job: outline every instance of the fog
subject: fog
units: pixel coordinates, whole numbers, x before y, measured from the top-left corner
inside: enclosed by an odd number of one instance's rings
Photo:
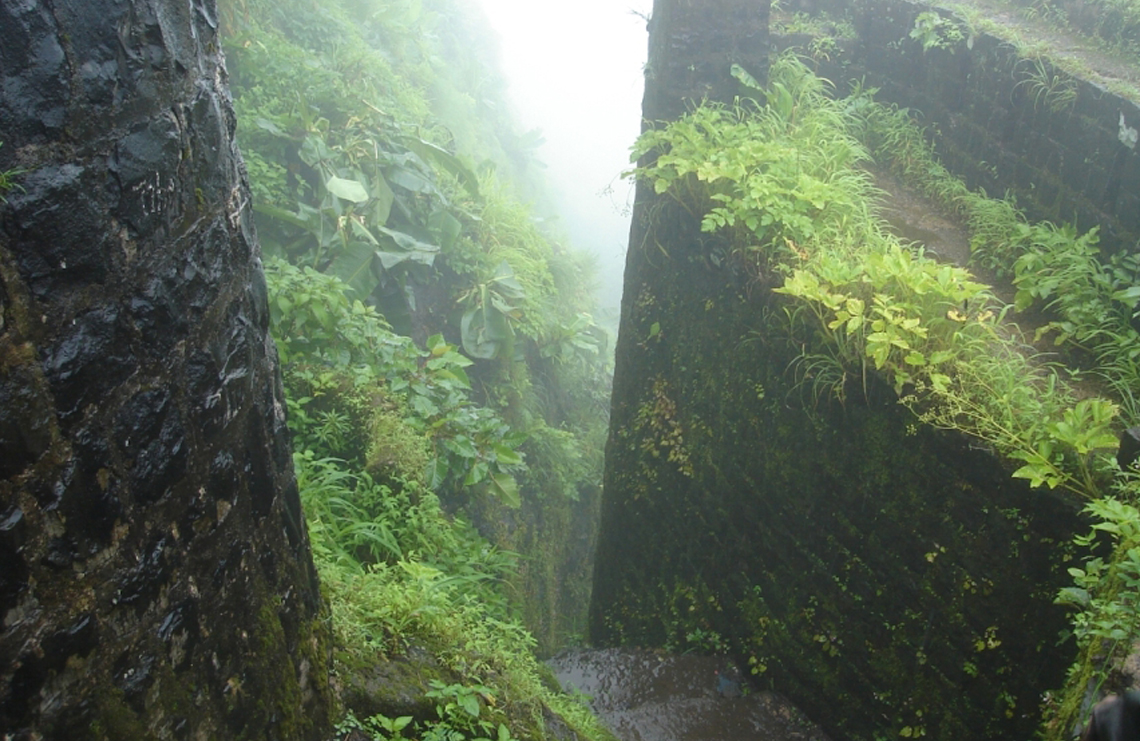
[[[580,0],[572,4],[543,0],[479,0],[499,37],[500,57],[514,107],[523,129],[540,128],[546,141],[537,152],[548,168],[546,174],[564,230],[576,248],[597,254],[599,266],[599,296],[603,313],[615,312],[620,303],[622,273],[628,237],[632,187],[619,176],[629,166],[629,148],[639,132],[643,82],[642,71],[647,52],[646,17],[652,8],[652,0]]]

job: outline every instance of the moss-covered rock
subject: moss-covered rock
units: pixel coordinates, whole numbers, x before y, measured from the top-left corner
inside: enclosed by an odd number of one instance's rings
[[[403,654],[377,658],[374,662],[343,666],[339,680],[345,706],[360,718],[368,718],[378,714],[393,717],[410,716],[421,722],[437,719],[434,701],[425,695],[431,688],[431,681],[435,680],[450,684],[462,680],[459,676],[442,665],[429,651],[417,646],[410,646]]]
[[[1055,646],[1065,618],[1052,597],[1065,582],[1066,546],[1078,526],[1073,503],[1035,492],[1015,480],[989,451],[953,435],[922,429],[891,393],[870,377],[816,378],[782,328],[784,306],[770,293],[778,279],[733,260],[732,244],[701,230],[699,216],[642,185],[638,193],[625,285],[590,636],[603,645],[623,644],[734,653],[758,681],[785,693],[832,734],[848,738],[919,737],[938,739],[1031,737],[1039,721],[1041,693],[1059,685],[1071,653]],[[692,84],[684,55],[700,61],[723,44],[723,28],[707,30],[675,10],[656,14],[651,49],[670,53],[671,77],[658,73],[646,94],[646,119],[681,110]],[[847,387],[845,406],[816,391],[816,384]]]

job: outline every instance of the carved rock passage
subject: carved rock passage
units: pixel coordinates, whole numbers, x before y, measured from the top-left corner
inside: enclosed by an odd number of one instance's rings
[[[319,739],[328,727],[327,636],[293,474],[275,349],[268,337],[267,296],[248,208],[248,185],[233,139],[234,123],[220,54],[214,0],[0,0],[0,170],[24,169],[0,216],[0,731],[14,738]]]

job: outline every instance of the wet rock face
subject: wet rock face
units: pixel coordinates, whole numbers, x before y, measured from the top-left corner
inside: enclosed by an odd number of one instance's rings
[[[768,64],[768,3],[737,0],[707,0],[703,2],[690,2],[686,0],[656,0],[652,12],[643,114],[644,119],[651,122],[673,120],[683,114],[687,107],[706,99],[730,104],[740,87],[730,73],[732,64],[739,64],[759,80],[766,79]]]
[[[627,741],[739,741],[746,738],[761,741],[829,741],[827,737],[782,696],[771,692],[754,692],[740,682],[740,671],[725,658],[691,654],[680,656],[642,650],[604,649],[562,654],[548,663],[564,689],[589,696],[591,707],[620,740]]]
[[[51,4],[5,0],[1,5],[0,170],[24,169],[0,210],[0,730],[14,738],[319,739],[328,728],[327,651],[318,587],[301,521],[274,347],[268,339],[265,290],[222,63],[213,0],[95,0]]]

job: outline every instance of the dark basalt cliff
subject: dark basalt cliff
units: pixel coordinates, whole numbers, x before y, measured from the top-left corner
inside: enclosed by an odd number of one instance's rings
[[[328,639],[292,470],[275,349],[268,338],[266,294],[225,80],[213,0],[93,0],[48,2],[0,1],[0,171],[23,169],[0,212],[0,730],[9,738],[319,739],[328,727]]]
[[[886,388],[853,391],[845,407],[816,401],[786,372],[798,353],[769,328],[768,313],[777,310],[766,278],[734,272],[708,256],[730,249],[717,235],[701,233],[699,217],[641,186],[635,204],[617,355],[602,521],[591,613],[591,638],[600,645],[633,645],[733,652],[758,680],[786,694],[835,737],[858,739],[913,737],[949,740],[1033,737],[1043,691],[1060,686],[1071,656],[1055,646],[1065,622],[1052,597],[1065,580],[1063,547],[1078,525],[1073,506],[1016,482],[993,456],[959,438],[918,428]],[[763,11],[746,2],[690,3],[681,0],[657,0],[651,34],[645,105],[647,119],[674,117],[707,92],[720,101],[731,95],[730,62],[757,71],[768,49]]]

